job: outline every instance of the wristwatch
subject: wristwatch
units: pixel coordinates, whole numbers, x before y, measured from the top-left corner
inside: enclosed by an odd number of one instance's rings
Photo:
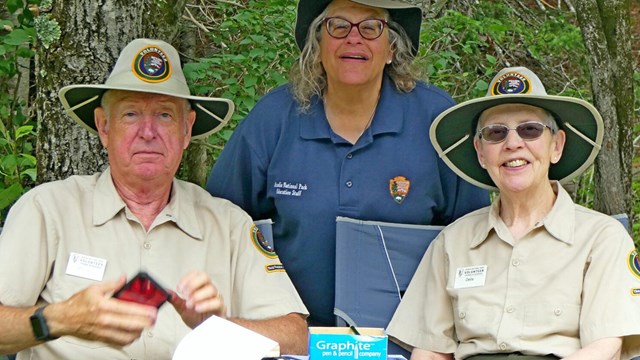
[[[43,341],[47,341],[56,339],[58,338],[51,335],[46,319],[43,314],[43,311],[46,305],[38,307],[34,314],[30,316],[30,320],[33,332],[36,340]]]

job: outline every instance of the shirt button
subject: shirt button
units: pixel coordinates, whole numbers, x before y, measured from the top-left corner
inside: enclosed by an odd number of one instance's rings
[[[466,317],[466,313],[464,312],[460,312],[459,314],[459,318],[462,319],[464,319]]]
[[[151,244],[149,242],[145,242],[143,245],[144,249],[150,250],[149,249],[151,248]]]
[[[346,158],[348,159],[352,159],[353,158],[353,154],[352,153],[348,153],[350,154],[347,154]]]
[[[508,314],[509,313],[513,313],[515,311],[515,307],[511,306],[508,306],[506,310]]]
[[[147,333],[148,337],[152,338],[154,335],[152,331],[148,331]]]
[[[520,261],[518,259],[514,259],[513,261],[512,259],[512,265],[516,267],[520,265]]]
[[[500,350],[504,350],[503,351],[508,349],[508,348],[507,344],[503,343],[502,342],[499,346]]]
[[[562,310],[558,308],[557,307],[554,311],[554,313],[556,316],[560,316],[562,314]]]
[[[348,181],[344,184],[349,188],[351,188],[353,185],[352,181]]]

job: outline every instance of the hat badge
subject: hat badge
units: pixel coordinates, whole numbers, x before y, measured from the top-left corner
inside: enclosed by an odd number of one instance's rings
[[[138,51],[132,65],[134,74],[141,80],[152,83],[165,81],[171,74],[171,65],[164,51],[156,46],[148,46]]]
[[[522,94],[526,94],[530,92],[531,88],[530,82],[528,78],[520,73],[514,72],[509,72],[504,74],[495,80],[491,89],[491,95],[501,95]]]

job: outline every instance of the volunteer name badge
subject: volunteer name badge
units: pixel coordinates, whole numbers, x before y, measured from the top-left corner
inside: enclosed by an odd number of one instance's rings
[[[454,286],[455,289],[460,289],[467,288],[484,286],[485,284],[487,269],[487,265],[479,265],[481,266],[461,267],[456,270]]]
[[[97,281],[102,281],[106,267],[107,260],[77,253],[71,252],[69,258],[65,274]]]

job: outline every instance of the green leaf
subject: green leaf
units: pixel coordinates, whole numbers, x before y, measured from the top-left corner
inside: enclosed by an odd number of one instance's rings
[[[13,13],[24,6],[22,0],[7,0],[6,5],[10,13]]]
[[[16,140],[28,135],[32,134],[34,126],[30,125],[26,125],[28,126],[22,126],[15,130],[15,138]]]
[[[30,35],[25,30],[21,29],[16,29],[8,34],[4,39],[4,43],[8,45],[12,45],[17,46],[30,43],[31,39]]]
[[[24,191],[22,186],[18,183],[14,183],[6,189],[0,191],[0,209],[4,209],[11,205],[11,204],[21,196]]]

